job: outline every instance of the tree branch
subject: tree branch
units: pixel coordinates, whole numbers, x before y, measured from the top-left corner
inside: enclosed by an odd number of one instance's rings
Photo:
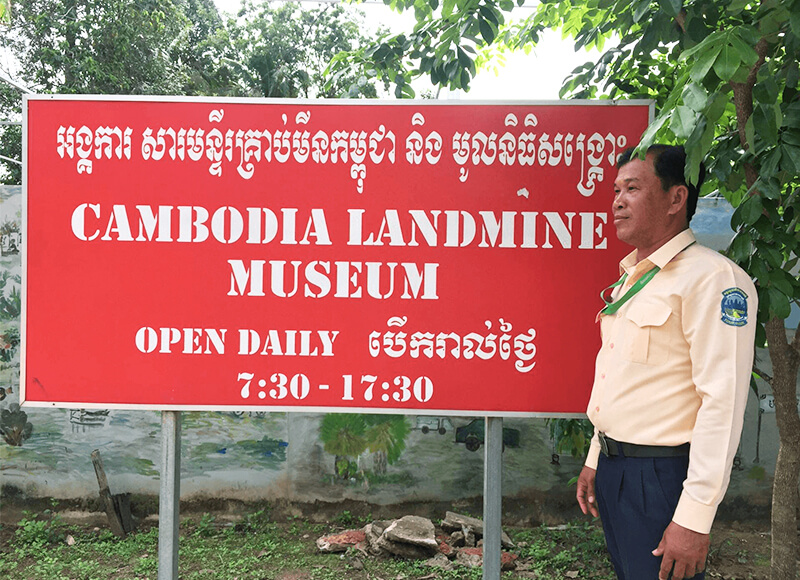
[[[771,385],[773,381],[773,377],[767,373],[763,371],[758,367],[754,365],[753,370],[760,378],[766,382]]]

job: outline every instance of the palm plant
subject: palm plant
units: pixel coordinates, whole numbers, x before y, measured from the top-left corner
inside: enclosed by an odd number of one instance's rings
[[[366,415],[364,418],[367,425],[366,440],[369,451],[375,454],[375,473],[380,474],[386,474],[388,464],[392,464],[398,459],[405,447],[405,439],[410,429],[404,416],[398,415]]]
[[[356,414],[346,414],[330,413],[323,418],[320,428],[320,435],[325,451],[335,456],[334,468],[336,476],[342,479],[348,479],[356,474],[357,466],[353,460],[366,450],[367,446],[365,436],[366,424],[363,416]]]

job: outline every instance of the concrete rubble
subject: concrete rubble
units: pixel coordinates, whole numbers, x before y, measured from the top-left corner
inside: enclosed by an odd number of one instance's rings
[[[374,521],[359,530],[347,530],[336,534],[320,537],[316,543],[321,552],[345,552],[351,548],[360,552],[365,556],[382,557],[399,557],[407,559],[425,560],[432,567],[451,569],[455,566],[482,567],[483,522],[479,519],[446,511],[446,516],[438,530],[430,519],[417,516],[408,516],[388,521],[382,520]],[[504,571],[515,569],[517,555],[504,550],[501,554],[501,566]],[[501,542],[504,549],[514,548],[514,544],[506,534],[502,533]]]

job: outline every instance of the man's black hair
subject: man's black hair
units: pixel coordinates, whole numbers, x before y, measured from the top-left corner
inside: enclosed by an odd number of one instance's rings
[[[705,180],[705,167],[701,162],[700,166],[697,185],[688,184],[685,178],[685,170],[686,154],[683,146],[656,144],[647,148],[647,155],[652,155],[656,175],[660,180],[665,192],[675,185],[684,185],[688,188],[687,209],[687,222],[690,222],[696,210],[699,190]],[[635,148],[628,148],[619,158],[617,167],[620,168],[631,160]]]

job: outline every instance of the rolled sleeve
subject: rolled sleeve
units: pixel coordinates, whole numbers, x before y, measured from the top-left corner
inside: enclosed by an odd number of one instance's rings
[[[589,467],[596,470],[599,462],[600,446],[598,435],[596,429],[591,441],[588,453],[585,462],[585,466]]]

